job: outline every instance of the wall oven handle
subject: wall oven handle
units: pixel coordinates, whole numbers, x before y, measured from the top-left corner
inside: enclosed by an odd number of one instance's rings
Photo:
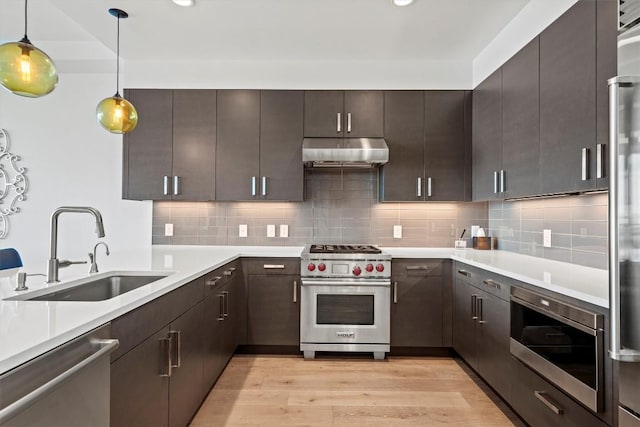
[[[297,303],[297,282],[295,279],[293,282],[293,303]]]
[[[471,317],[474,321],[478,319],[477,314],[477,295],[473,294],[471,296]]]
[[[368,286],[391,287],[392,284],[390,280],[386,279],[381,279],[377,280],[373,279],[368,280],[366,279],[358,279],[353,281],[348,279],[343,279],[339,278],[327,280],[328,279],[316,279],[302,278],[301,283],[302,287],[315,286],[339,286],[343,287],[346,284],[356,284],[359,286]]]
[[[479,324],[483,324],[487,323],[485,319],[484,321],[483,310],[483,298],[479,297],[478,299],[477,297],[478,309],[477,316],[479,320],[478,321]]]
[[[398,303],[398,295],[397,288],[398,290],[398,285],[397,281],[393,283],[393,303],[396,304]]]
[[[534,393],[535,397],[541,402],[548,408],[557,415],[563,415],[564,410],[552,402],[545,391],[541,391],[535,390]]]

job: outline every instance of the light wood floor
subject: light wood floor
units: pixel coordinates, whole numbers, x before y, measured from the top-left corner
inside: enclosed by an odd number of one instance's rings
[[[290,356],[234,356],[192,422],[191,427],[248,426],[459,426],[490,427],[523,425],[485,385],[474,380],[473,375],[462,363],[450,358],[390,358],[386,360],[328,358],[311,360]]]

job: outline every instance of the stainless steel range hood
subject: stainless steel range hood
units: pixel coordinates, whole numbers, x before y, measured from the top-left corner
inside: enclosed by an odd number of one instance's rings
[[[368,168],[380,166],[388,162],[389,158],[389,152],[387,144],[383,138],[304,138],[303,143],[302,155],[305,166],[314,167],[364,167]]]

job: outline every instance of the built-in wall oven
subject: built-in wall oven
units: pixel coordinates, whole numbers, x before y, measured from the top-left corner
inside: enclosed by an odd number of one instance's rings
[[[604,387],[603,375],[604,347],[604,316],[519,288],[511,288],[511,331],[510,348],[511,354],[588,408],[595,412],[603,411]]]
[[[374,247],[357,245],[313,245],[303,252],[301,267],[301,295],[300,348],[306,358],[314,358],[316,351],[327,351],[372,352],[375,359],[383,359],[390,348],[390,257]]]

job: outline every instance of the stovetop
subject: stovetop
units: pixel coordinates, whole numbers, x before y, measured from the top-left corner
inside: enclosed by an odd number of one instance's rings
[[[316,244],[312,244],[309,249],[309,253],[322,254],[380,254],[382,251],[378,248],[372,245],[342,245]]]

